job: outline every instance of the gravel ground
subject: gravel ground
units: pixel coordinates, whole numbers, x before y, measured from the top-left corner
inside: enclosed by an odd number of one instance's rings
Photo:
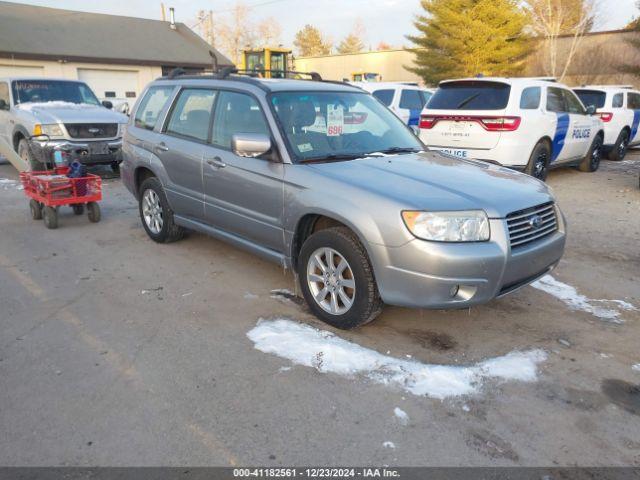
[[[437,399],[409,393],[398,386],[380,384],[361,375],[345,376],[301,365],[256,349],[247,335],[261,318],[283,318],[332,332],[287,295],[272,295],[272,289],[296,290],[293,277],[276,266],[213,239],[194,234],[179,243],[158,246],[149,240],[141,227],[135,202],[116,177],[105,179],[102,223],[93,224],[66,211],[56,232],[30,219],[26,199],[11,181],[0,181],[0,465],[400,465],[477,466],[640,465],[640,367],[640,311],[622,310],[617,303],[590,302],[619,310],[618,323],[578,309],[539,289],[528,287],[483,307],[460,311],[424,311],[387,307],[378,321],[356,331],[334,333],[345,340],[388,356],[450,366],[470,365],[516,351],[543,350],[548,356],[539,366],[535,382],[485,380],[474,394]],[[622,163],[605,162],[595,175],[567,169],[552,172],[549,179],[570,224],[566,255],[553,276],[589,299],[623,300],[640,308],[640,154],[635,153]],[[11,165],[0,165],[0,179],[17,179]]]

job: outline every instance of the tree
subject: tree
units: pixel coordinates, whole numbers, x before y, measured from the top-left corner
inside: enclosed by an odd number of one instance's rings
[[[274,17],[269,17],[258,23],[256,31],[257,42],[264,46],[276,45],[279,44],[282,32],[282,27]]]
[[[593,28],[596,13],[595,0],[525,0],[525,8],[530,18],[530,27],[534,35],[542,39],[542,43],[540,47],[543,57],[543,66],[545,75],[557,77],[561,82],[566,75],[577,51],[582,37]],[[571,40],[568,50],[561,55],[558,40],[560,36],[570,36]]]
[[[337,48],[338,53],[343,54],[349,54],[358,53],[364,50],[365,46],[363,42],[366,32],[363,24],[359,19],[355,24],[353,29],[340,43]]]
[[[417,17],[414,24],[421,34],[407,37],[416,46],[413,50],[415,55],[414,66],[407,69],[422,77],[427,84],[434,84],[445,78],[474,76],[478,74],[491,75],[515,75],[523,69],[523,61],[528,52],[528,37],[524,32],[527,21],[526,13],[521,9],[519,0],[420,0],[425,13]]]
[[[376,47],[376,50],[380,51],[391,50],[394,48],[389,44],[383,41],[380,41]]]
[[[628,27],[637,34],[632,38],[627,40],[628,45],[632,47],[636,52],[639,57],[640,55],[640,18],[636,18]],[[625,63],[618,68],[621,73],[626,73],[631,74],[637,77],[640,77],[640,62],[637,61],[629,63]],[[640,0],[636,4],[640,10]]]
[[[299,31],[295,34],[294,44],[300,56],[310,56],[327,55],[331,53],[331,45],[323,36],[319,29],[311,25],[307,24]]]
[[[252,28],[248,28],[249,24],[249,9],[243,3],[236,3],[231,12],[229,18],[225,21],[219,23],[217,31],[217,40],[223,53],[227,54],[233,61],[236,65],[240,63],[241,55],[244,48],[253,45],[255,40],[255,30]]]

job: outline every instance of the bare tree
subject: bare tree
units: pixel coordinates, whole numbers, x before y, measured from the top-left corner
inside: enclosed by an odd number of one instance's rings
[[[266,46],[279,44],[282,33],[282,27],[274,17],[268,17],[257,24],[256,41],[261,45]]]
[[[567,74],[584,34],[592,29],[596,12],[597,0],[526,0],[525,7],[529,14],[533,33],[542,39],[539,52],[543,55],[543,68],[545,75],[557,77],[561,82]],[[571,37],[568,47],[561,51],[559,37]]]

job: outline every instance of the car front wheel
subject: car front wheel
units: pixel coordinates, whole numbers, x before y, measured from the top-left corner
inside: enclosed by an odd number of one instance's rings
[[[45,165],[37,160],[33,155],[30,150],[28,142],[26,139],[20,139],[18,146],[18,154],[21,159],[26,162],[29,167],[30,171],[42,171],[46,169]]]
[[[156,242],[161,243],[167,243],[179,240],[184,236],[184,229],[174,223],[173,213],[169,206],[164,190],[159,180],[155,176],[145,180],[140,187],[139,204],[139,211],[143,226],[149,237]]]
[[[311,310],[319,319],[335,327],[342,329],[350,329],[370,322],[381,312],[383,304],[379,295],[372,268],[365,249],[355,235],[345,227],[334,227],[314,233],[303,244],[298,261],[298,271],[303,295]]]

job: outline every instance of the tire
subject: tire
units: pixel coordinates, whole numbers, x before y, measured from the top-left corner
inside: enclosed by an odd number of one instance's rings
[[[94,223],[98,223],[101,219],[101,212],[99,204],[95,202],[88,202],[87,205],[88,218],[90,222]]]
[[[175,224],[174,219],[173,212],[170,208],[163,188],[159,180],[155,177],[150,177],[143,182],[140,188],[139,201],[139,213],[144,228],[150,238],[157,243],[169,243],[182,239],[185,234],[185,230],[181,227]]]
[[[120,169],[120,163],[118,162],[112,162],[110,165],[111,168],[114,173],[119,173]]]
[[[54,208],[49,206],[45,206],[43,210],[43,214],[44,222],[45,226],[49,229],[58,229],[58,211]]]
[[[548,173],[551,156],[551,149],[549,143],[543,140],[536,144],[532,152],[528,163],[525,169],[525,173],[542,181],[546,180]]]
[[[340,329],[351,329],[366,324],[376,318],[382,310],[383,304],[378,291],[372,267],[365,249],[355,235],[347,227],[334,227],[314,233],[304,242],[298,260],[298,273],[304,298],[315,316],[326,323]],[[337,268],[346,260],[346,268],[340,273]],[[328,261],[327,251],[331,252],[332,262]],[[350,305],[343,301],[344,295],[350,301]],[[344,284],[355,286],[350,288]],[[332,278],[331,272],[336,273]],[[319,256],[319,263],[315,260]],[[316,301],[316,296],[321,299]]]
[[[29,203],[31,215],[33,220],[41,220],[43,217],[42,205],[40,203],[33,199],[31,199]]]
[[[614,145],[612,150],[608,153],[608,159],[614,161],[620,161],[624,159],[627,153],[629,140],[629,131],[625,129],[620,134]]]
[[[84,205],[82,204],[73,204],[72,207],[73,213],[76,215],[82,215],[84,212]]]
[[[38,171],[47,170],[44,164],[35,159],[30,150],[28,143],[26,139],[20,139],[18,147],[18,154],[28,165],[31,171]]]
[[[597,135],[591,145],[587,154],[584,158],[579,165],[579,170],[583,172],[594,172],[598,170],[600,164],[602,153],[602,146],[603,140],[601,135]]]

